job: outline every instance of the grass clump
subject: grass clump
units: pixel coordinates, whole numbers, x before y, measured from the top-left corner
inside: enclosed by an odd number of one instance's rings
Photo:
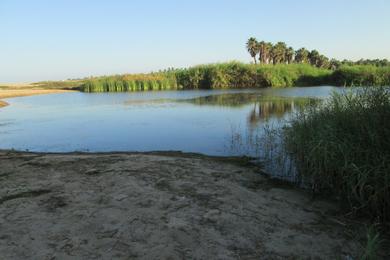
[[[170,73],[152,73],[150,74],[131,74],[112,76],[93,78],[86,81],[82,86],[82,91],[87,92],[114,92],[135,91],[158,90],[165,90],[178,89],[175,77]]]
[[[390,93],[388,88],[379,87],[375,88],[366,88],[339,94],[334,93],[326,104],[316,107],[311,107],[299,114],[292,120],[291,125],[284,130],[284,136],[286,148],[290,152],[299,173],[303,180],[308,181],[313,185],[314,192],[329,194],[338,196],[342,201],[346,202],[350,210],[356,213],[363,213],[385,221],[390,220]]]

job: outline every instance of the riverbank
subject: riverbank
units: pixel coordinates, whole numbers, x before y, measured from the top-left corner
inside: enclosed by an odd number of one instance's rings
[[[74,90],[63,89],[59,89],[41,88],[37,87],[32,84],[16,84],[12,85],[9,85],[5,87],[0,87],[0,104],[0,108],[3,107],[7,106],[9,104],[6,102],[1,100],[2,99],[17,97],[28,96],[36,95],[49,94],[62,93],[74,91]]]
[[[338,208],[328,201],[318,199],[314,201],[310,195],[284,184],[277,183],[260,174],[260,169],[242,160],[172,152],[150,153],[83,153],[53,154],[0,151],[0,179],[2,184],[0,188],[0,249],[2,256],[9,259],[45,258],[101,258],[184,259],[192,258],[201,259],[287,259],[307,258],[326,259],[355,259],[362,254],[365,242],[361,230],[351,227],[340,217]]]
[[[3,107],[7,106],[9,104],[7,102],[3,101],[0,100],[0,108]]]

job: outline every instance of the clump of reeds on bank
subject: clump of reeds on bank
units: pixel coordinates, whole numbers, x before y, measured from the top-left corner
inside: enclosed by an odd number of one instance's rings
[[[85,92],[114,92],[135,91],[158,90],[165,90],[178,89],[175,77],[168,73],[152,73],[150,74],[132,74],[112,76],[93,78],[86,81],[82,86],[81,90]]]
[[[299,114],[292,120],[291,125],[284,130],[284,142],[294,161],[301,177],[312,184],[314,192],[338,197],[345,203],[351,212],[364,214],[378,220],[385,221],[390,221],[390,92],[388,88],[380,87],[360,89],[339,94],[334,93],[326,103],[318,107],[311,107]]]

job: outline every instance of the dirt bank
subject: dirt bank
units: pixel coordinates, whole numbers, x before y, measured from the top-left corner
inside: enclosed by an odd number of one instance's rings
[[[277,184],[258,173],[260,169],[241,165],[234,161],[203,156],[177,153],[151,153],[147,154],[127,153],[97,154],[41,154],[0,151],[0,251],[3,259],[131,259],[135,258],[146,259],[337,259],[353,259],[361,253],[361,246],[354,234],[342,224],[334,215],[337,209],[328,202],[313,199],[302,191]]]

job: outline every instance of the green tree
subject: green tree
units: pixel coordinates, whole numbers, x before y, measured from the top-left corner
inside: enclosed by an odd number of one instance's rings
[[[267,42],[264,47],[265,63],[268,64],[271,62],[271,49],[273,48],[273,44],[269,42]]]
[[[255,64],[257,63],[256,56],[258,53],[259,52],[258,47],[258,43],[256,39],[257,38],[252,37],[250,38],[249,38],[246,44],[247,51],[248,51],[251,56],[254,60]]]
[[[341,62],[335,59],[331,59],[330,61],[329,68],[333,70],[334,70],[338,69],[341,65]]]
[[[293,62],[294,56],[294,51],[292,47],[288,47],[290,48],[286,49],[285,56],[285,58],[288,64],[291,64]]]
[[[328,68],[330,67],[330,63],[329,59],[325,56],[324,55],[320,55],[317,62],[317,67],[322,68]]]
[[[312,50],[309,54],[309,60],[311,65],[314,66],[319,67],[320,59],[320,55],[318,51],[316,50]]]
[[[300,49],[296,51],[295,56],[295,61],[298,63],[308,63],[309,52],[308,50],[304,48],[300,48]]]
[[[281,63],[285,62],[285,55],[287,47],[285,43],[283,42],[279,42],[273,46],[271,50],[271,55],[273,63],[274,64]]]
[[[259,42],[258,42],[259,58],[259,63],[264,63],[262,64],[266,63],[266,43],[263,41]]]

